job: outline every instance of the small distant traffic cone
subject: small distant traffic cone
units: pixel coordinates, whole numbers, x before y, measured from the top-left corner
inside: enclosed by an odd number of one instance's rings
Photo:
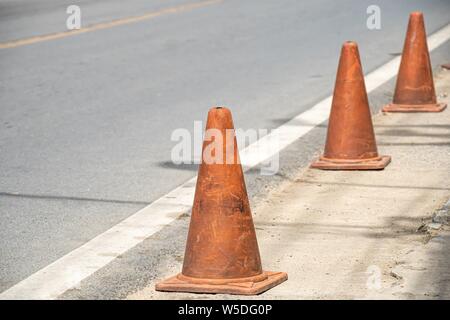
[[[214,130],[222,133],[222,140],[218,149],[222,149],[224,157],[233,160],[220,163],[214,163],[205,160],[205,149],[211,150],[211,139],[207,139],[203,142],[202,161],[199,170],[182,272],[156,285],[156,291],[169,291],[203,293],[219,293],[249,295],[259,294],[287,280],[287,274],[282,272],[275,272],[263,271],[242,169],[239,158],[233,123],[230,111],[223,107],[211,108],[208,114],[206,130]],[[232,135],[226,133],[230,130]]]
[[[435,91],[431,64],[428,49],[423,14],[420,12],[414,12],[410,14],[408,27],[402,55],[401,62],[397,79],[393,103],[384,106],[382,112],[441,112],[446,108],[446,104],[437,102]]]
[[[325,148],[323,156],[311,165],[312,168],[331,170],[375,170],[385,168],[392,159],[388,156],[379,156],[376,143],[364,80],[357,43],[348,41],[342,47],[335,85]]]

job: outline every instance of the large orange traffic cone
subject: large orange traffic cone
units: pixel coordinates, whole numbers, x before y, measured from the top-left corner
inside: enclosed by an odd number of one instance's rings
[[[349,41],[343,44],[335,85],[324,154],[315,162],[310,166],[313,168],[335,170],[365,170],[382,169],[388,165],[391,159],[389,156],[379,156],[376,143],[364,80],[357,43]]]
[[[207,159],[206,150],[212,151],[210,139],[205,139],[203,144],[202,159],[199,170],[182,272],[156,285],[156,290],[163,291],[171,291],[205,293],[220,293],[249,295],[258,294],[279,284],[287,279],[287,274],[282,272],[270,272],[262,270],[260,256],[246,189],[242,168],[240,164],[233,123],[230,111],[222,106],[209,110],[205,138],[209,130],[214,130],[223,136],[219,140],[219,150],[215,150],[216,155],[221,153],[229,160],[216,163]]]
[[[420,12],[414,12],[410,14],[409,23],[403,50],[401,62],[397,79],[393,103],[384,106],[382,112],[441,112],[446,108],[446,104],[437,102],[435,91],[431,64],[428,49],[423,14]]]

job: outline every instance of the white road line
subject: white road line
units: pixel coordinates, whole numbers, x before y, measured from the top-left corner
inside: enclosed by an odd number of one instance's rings
[[[195,188],[196,178],[193,178],[88,242],[47,266],[0,294],[0,299],[54,299],[68,290],[78,285],[81,281],[106,265],[119,256],[143,241],[169,224],[182,214],[189,211],[192,205]],[[330,96],[276,129],[240,152],[241,160],[245,170],[255,166],[273,156],[320,124],[328,119],[332,97]],[[370,73],[365,78],[367,91],[370,92],[389,80],[396,75],[401,57],[397,57]],[[450,24],[428,37],[429,50],[432,51],[450,39]],[[277,139],[273,139],[276,135]]]

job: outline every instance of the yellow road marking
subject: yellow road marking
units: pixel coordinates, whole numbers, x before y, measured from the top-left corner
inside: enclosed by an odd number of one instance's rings
[[[187,11],[206,6],[222,2],[224,0],[209,0],[188,4],[167,8],[157,11],[152,12],[139,16],[130,17],[92,25],[79,29],[33,37],[0,43],[0,49],[13,48],[26,45],[63,38],[76,35],[95,31],[138,22],[154,18],[159,16]]]

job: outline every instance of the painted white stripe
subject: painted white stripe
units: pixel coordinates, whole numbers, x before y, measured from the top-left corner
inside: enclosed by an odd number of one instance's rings
[[[196,178],[193,178],[154,202],[88,242],[47,266],[0,294],[0,299],[54,299],[68,290],[76,286],[83,280],[112,261],[117,257],[135,246],[158,231],[184,213],[188,212],[192,205],[195,188]],[[310,131],[315,127],[328,119],[332,97],[330,96],[276,129],[240,152],[241,161],[245,170],[255,166],[267,159],[275,155],[287,146]],[[372,91],[396,75],[401,57],[396,57],[382,66],[367,75],[365,79],[368,92]],[[429,50],[431,51],[450,39],[450,24],[428,37]]]

